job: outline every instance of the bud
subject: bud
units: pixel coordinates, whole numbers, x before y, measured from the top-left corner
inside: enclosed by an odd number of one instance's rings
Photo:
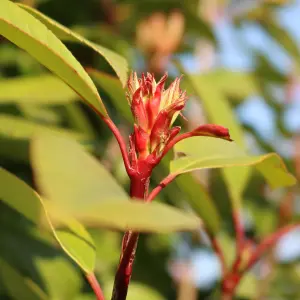
[[[177,135],[180,131],[180,127],[176,127],[172,128],[172,125],[185,106],[187,99],[186,92],[180,89],[180,85],[181,77],[175,79],[173,83],[166,89],[164,88],[167,77],[166,73],[157,84],[154,77],[151,73],[143,74],[139,80],[136,73],[131,73],[127,85],[128,89],[127,96],[135,122],[134,127],[134,132],[130,137],[130,149],[129,153],[132,164],[137,165],[139,161],[142,161],[151,156],[154,159],[160,159],[164,149]],[[231,141],[228,129],[214,124],[206,124],[198,127],[192,131],[176,138],[179,140],[193,136],[210,136]],[[174,144],[177,144],[175,139]]]
[[[206,125],[202,125],[191,131],[191,136],[209,136],[217,138],[226,139],[224,140],[232,141],[232,139],[230,137],[229,130],[226,128],[222,126],[213,124],[204,124]]]

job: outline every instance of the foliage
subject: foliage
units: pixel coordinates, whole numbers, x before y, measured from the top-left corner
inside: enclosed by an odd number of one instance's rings
[[[296,299],[299,295],[299,264],[296,258],[284,264],[272,249],[299,225],[297,210],[299,167],[299,137],[290,130],[284,120],[285,112],[289,107],[299,74],[299,47],[286,28],[278,21],[277,12],[290,4],[286,1],[258,1],[249,8],[244,2],[199,0],[183,1],[173,0],[151,1],[145,0],[87,1],[79,6],[72,1],[46,0],[16,1],[0,0],[0,240],[0,299],[104,299],[121,300],[126,298],[129,281],[132,276],[127,299],[191,299],[257,299],[266,296],[281,299]],[[216,64],[216,53],[222,52],[222,44],[216,31],[225,19],[226,12],[231,20],[233,33],[243,39],[243,29],[251,24],[280,46],[289,59],[293,68],[283,71],[275,67],[276,59],[254,49],[244,51],[252,60],[252,71],[236,70]],[[274,114],[275,137],[271,139],[240,119],[239,109],[251,101],[251,97],[258,97]],[[199,249],[213,254],[221,262],[221,275],[215,274],[215,283],[198,291],[193,273],[194,268],[193,253]],[[296,147],[295,155],[280,151],[279,145],[288,142]],[[194,69],[188,68],[186,57],[193,59]],[[246,226],[249,214],[252,226]],[[184,79],[174,78],[184,72]],[[264,274],[264,267],[270,269],[269,274]],[[128,70],[136,69],[142,76]],[[132,270],[136,251],[137,260]]]

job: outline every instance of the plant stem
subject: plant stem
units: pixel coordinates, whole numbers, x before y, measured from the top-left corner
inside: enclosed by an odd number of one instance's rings
[[[236,209],[234,209],[232,214],[235,231],[236,237],[236,258],[233,267],[233,272],[237,272],[241,262],[242,258],[244,243],[244,230],[241,218],[240,210]]]
[[[96,278],[94,273],[90,273],[92,274],[87,274],[86,277],[96,296],[97,300],[104,300],[104,296],[101,288]]]
[[[214,237],[209,234],[210,239],[212,247],[214,250],[216,255],[219,257],[222,269],[222,273],[223,277],[227,274],[227,267],[223,251],[216,237]]]
[[[160,191],[173,181],[178,175],[179,174],[170,174],[160,182],[158,186],[154,188],[147,198],[146,201],[146,202],[150,202],[158,195]]]
[[[266,250],[267,250],[274,246],[282,236],[298,227],[300,227],[300,223],[295,223],[297,224],[290,224],[284,227],[283,227],[272,234],[268,236],[260,243],[252,254],[246,266],[243,271],[244,272],[248,271],[262,256]]]
[[[139,236],[138,232],[127,231],[124,235],[122,243],[122,253],[120,258],[120,262],[118,268],[115,278],[113,292],[111,300],[125,300],[127,295],[129,283],[131,278],[133,265]],[[130,194],[132,198],[144,199],[146,198],[149,185],[149,176],[132,176],[131,179]]]
[[[133,175],[134,171],[131,166],[128,155],[127,150],[126,144],[119,130],[110,118],[99,115],[102,119],[107,125],[110,129],[114,135],[119,145],[119,146],[122,156],[124,164],[126,170],[128,175],[131,176]]]

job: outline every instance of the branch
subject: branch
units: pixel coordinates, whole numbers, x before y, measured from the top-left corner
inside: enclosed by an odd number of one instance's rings
[[[224,278],[227,273],[227,265],[225,259],[224,253],[217,239],[213,236],[209,234],[208,233],[211,243],[212,247],[215,252],[215,254],[219,257],[222,269],[222,272]]]
[[[101,288],[96,278],[94,273],[90,273],[92,274],[86,274],[86,277],[96,296],[97,300],[104,300],[104,296]]]
[[[176,144],[182,140],[193,136],[192,132],[186,132],[188,133],[179,134],[181,135],[177,136],[168,143],[164,149],[161,156],[159,158],[157,162],[157,165],[162,159],[174,146]]]
[[[265,251],[272,247],[276,246],[275,245],[282,236],[289,232],[298,227],[300,227],[300,223],[295,223],[297,224],[290,224],[278,230],[267,237],[259,244],[252,254],[246,266],[243,271],[244,272],[245,272],[252,268],[253,265],[261,258]]]
[[[160,191],[173,181],[179,174],[169,174],[167,177],[162,180],[156,188],[154,188],[147,198],[145,202],[150,202],[158,195]]]
[[[131,166],[128,155],[127,150],[126,144],[119,130],[110,118],[105,117],[101,115],[100,116],[105,123],[106,123],[114,135],[119,145],[123,160],[124,164],[126,170],[128,175],[131,176],[134,174],[134,171],[132,167]]]
[[[242,254],[244,246],[244,228],[241,220],[241,216],[240,212],[236,209],[234,209],[232,215],[234,226],[236,237],[236,258],[233,267],[233,272],[237,272],[239,267],[242,260]]]

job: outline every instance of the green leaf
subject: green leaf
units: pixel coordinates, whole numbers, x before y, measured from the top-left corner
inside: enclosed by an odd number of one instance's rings
[[[165,300],[165,299],[159,292],[152,288],[148,286],[147,285],[132,281],[128,290],[127,300],[141,300],[139,299],[148,300]],[[110,298],[112,289],[113,289],[113,281],[108,280],[110,281],[105,282],[104,288],[104,292],[105,298],[106,299]]]
[[[127,120],[132,123],[133,121],[132,115],[128,101],[125,96],[125,92],[120,82],[114,77],[104,73],[96,70],[90,69],[91,70],[87,70],[89,74],[94,81],[96,83],[108,94],[113,103],[116,108],[124,117]]]
[[[250,273],[244,275],[237,288],[236,295],[243,298],[250,299],[255,299],[255,298],[257,295],[257,286],[258,280],[254,274]]]
[[[59,39],[38,20],[12,2],[7,0],[1,0],[0,5],[0,34],[18,46],[26,51],[63,80],[91,106],[101,114],[107,116],[107,113],[95,86],[90,78],[81,65]]]
[[[9,115],[2,114],[0,117],[0,136],[12,139],[28,140],[37,134],[54,134],[59,136],[68,137],[81,141],[85,140],[85,135],[82,133],[77,133],[71,130],[64,129],[53,126],[49,126],[36,123],[22,118]]]
[[[268,182],[272,188],[295,185],[296,179],[289,173],[280,157],[274,153],[258,156],[249,156],[238,147],[235,143],[209,137],[194,137],[181,141],[175,147],[175,151],[178,153],[184,153],[186,156],[176,159],[171,162],[171,173],[179,174],[201,169],[214,168],[220,168],[240,166],[246,166],[255,165]],[[239,179],[238,177],[234,180],[239,184]]]
[[[79,209],[92,206],[102,200],[111,199],[127,199],[128,196],[111,175],[96,159],[86,152],[83,149],[79,144],[72,140],[59,137],[59,136],[43,134],[36,137],[33,141],[31,151],[32,164],[36,178],[36,183],[46,197],[51,200],[68,207]]]
[[[102,201],[91,208],[86,207],[82,207],[81,210],[71,211],[72,216],[79,220],[83,224],[88,227],[103,227],[113,229],[123,230],[125,231],[129,229],[131,230],[145,232],[157,232],[157,233],[178,231],[185,230],[194,230],[200,227],[202,223],[199,218],[192,214],[182,211],[178,209],[158,202],[148,203],[133,200],[131,201],[113,200]]]
[[[71,264],[69,260],[62,256],[58,256],[51,258],[47,258],[37,257],[34,259],[34,263],[37,267],[40,276],[44,284],[50,299],[72,299],[79,294],[82,284],[80,273],[76,272],[74,264]]]
[[[239,99],[244,100],[245,98],[258,93],[259,89],[255,81],[253,74],[244,72],[233,71],[225,69],[218,69],[220,70],[213,71],[206,74],[202,75],[207,81],[213,82],[220,92],[226,94],[224,95]]]
[[[181,176],[176,179],[175,183],[179,186],[180,190],[184,193],[185,200],[190,204],[194,211],[202,220],[204,225],[210,234],[215,235],[218,233],[221,227],[220,216],[214,204],[212,199],[209,194],[201,183],[196,181],[191,174],[186,174],[183,176]]]
[[[13,299],[18,300],[22,299],[39,300],[47,300],[48,298],[46,294],[42,291],[38,285],[37,285],[29,278],[24,277],[23,275],[4,260],[0,258],[0,275],[1,281],[6,289],[8,293]]]
[[[15,210],[37,225],[39,225],[41,220],[46,220],[58,242],[64,250],[84,271],[88,273],[93,271],[95,262],[95,251],[92,239],[88,233],[82,225],[74,219],[70,218],[63,220],[67,228],[63,230],[56,230],[47,212],[44,207],[45,203],[34,190],[32,190],[29,186],[19,179],[0,167],[0,178],[1,184],[0,195],[0,199]]]
[[[74,91],[66,84],[58,78],[54,76],[49,74],[45,74],[34,77],[19,77],[11,79],[4,79],[0,80],[0,103],[6,103],[13,102],[18,103],[20,102],[46,104],[62,104],[70,102],[76,100],[78,97]]]
[[[226,98],[222,92],[214,86],[214,82],[211,82],[209,79],[202,76],[194,76],[188,75],[187,77],[192,88],[201,101],[203,105],[210,122],[218,124],[229,128],[230,134],[233,139],[240,147],[245,148],[245,144],[242,129],[235,115]],[[231,168],[222,170],[222,173],[228,187],[233,208],[239,209],[242,201],[242,195],[250,175],[250,169],[245,167],[246,168]]]
[[[24,5],[19,6],[31,14],[41,22],[59,38],[64,41],[80,43],[85,45],[89,47],[105,58],[110,65],[116,73],[121,81],[123,86],[125,86],[127,80],[128,66],[127,61],[123,57],[116,53],[106,48],[92,42],[86,39],[80,35],[74,32],[50,18],[44,15],[38,11],[28,6]]]

